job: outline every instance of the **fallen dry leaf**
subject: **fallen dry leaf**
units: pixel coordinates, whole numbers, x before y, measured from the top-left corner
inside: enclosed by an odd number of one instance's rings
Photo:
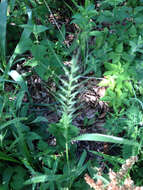
[[[97,94],[98,95],[101,97],[104,97],[106,92],[106,88],[104,87],[100,87],[99,89],[98,87]]]

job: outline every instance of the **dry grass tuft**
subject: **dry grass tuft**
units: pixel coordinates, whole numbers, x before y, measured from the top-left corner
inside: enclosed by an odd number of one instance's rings
[[[128,177],[125,179],[123,184],[121,185],[122,180],[124,179],[129,169],[131,169],[133,165],[137,160],[137,157],[135,156],[132,157],[126,160],[125,164],[123,164],[119,172],[116,173],[114,172],[110,169],[110,170],[108,174],[110,181],[108,185],[106,187],[104,184],[102,180],[100,179],[96,180],[98,181],[96,182],[87,174],[86,173],[84,180],[85,178],[86,183],[92,188],[96,190],[143,190],[143,187],[139,187],[135,186],[133,181],[132,181],[130,177]],[[101,173],[100,175],[102,175]]]

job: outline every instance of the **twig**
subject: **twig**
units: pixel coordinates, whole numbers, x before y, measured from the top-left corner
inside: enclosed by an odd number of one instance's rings
[[[65,41],[65,38],[61,30],[60,29],[60,28],[57,22],[56,21],[56,20],[47,2],[44,0],[45,5],[49,11],[50,13],[53,18],[54,22],[60,33],[64,41]],[[67,44],[68,49],[69,47],[69,45]]]

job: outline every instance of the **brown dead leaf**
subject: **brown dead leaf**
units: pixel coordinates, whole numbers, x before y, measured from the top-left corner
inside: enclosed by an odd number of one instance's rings
[[[104,97],[106,92],[106,88],[104,87],[100,87],[99,89],[98,87],[97,94],[98,95],[101,97]]]
[[[103,101],[99,101],[100,108],[103,109],[104,107],[104,102]]]
[[[106,113],[107,112],[103,112],[101,115],[100,114],[98,118],[101,119],[105,117]]]

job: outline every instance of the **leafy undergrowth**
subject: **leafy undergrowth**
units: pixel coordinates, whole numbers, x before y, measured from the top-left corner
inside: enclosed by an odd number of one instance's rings
[[[96,2],[88,0],[83,1],[73,0],[69,3],[68,1],[44,0],[29,1],[17,0],[1,0],[0,5],[0,161],[0,190],[35,190],[102,189],[141,189],[143,185],[142,174],[143,170],[142,161],[143,157],[142,150],[143,105],[142,101],[143,89],[143,66],[142,62],[143,44],[143,1],[123,0],[101,0]]]

